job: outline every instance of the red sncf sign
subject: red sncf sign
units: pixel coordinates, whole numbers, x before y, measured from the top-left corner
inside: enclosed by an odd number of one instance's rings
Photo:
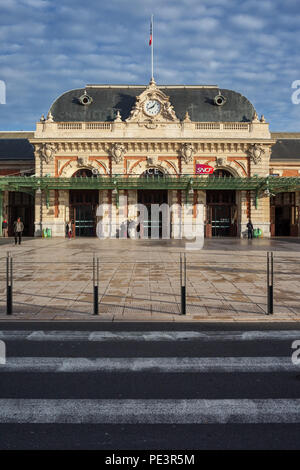
[[[196,174],[212,174],[214,172],[214,168],[208,165],[204,164],[196,164]]]

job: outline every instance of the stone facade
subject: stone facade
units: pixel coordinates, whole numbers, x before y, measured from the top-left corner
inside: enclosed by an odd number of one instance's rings
[[[289,164],[283,167],[282,162],[270,165],[270,156],[272,147],[276,141],[271,135],[268,124],[263,117],[259,120],[255,110],[250,120],[240,121],[196,121],[191,119],[188,108],[180,121],[165,88],[159,86],[152,80],[132,102],[131,109],[125,120],[118,110],[115,117],[112,121],[77,121],[76,119],[60,121],[56,119],[55,106],[51,107],[46,120],[42,118],[37,124],[34,134],[29,140],[34,147],[35,175],[39,177],[72,178],[78,170],[89,170],[98,175],[107,176],[121,175],[126,178],[139,177],[152,168],[167,176],[196,176],[196,164],[206,164],[217,170],[224,170],[234,177],[266,177],[275,170],[282,173],[290,171]],[[51,228],[53,236],[64,237],[66,224],[71,218],[69,190],[53,189],[47,192],[38,190],[35,196],[35,235],[40,236],[44,228]],[[264,237],[270,237],[270,196],[266,191],[257,195],[254,191],[241,191],[236,191],[235,201],[236,207],[235,219],[237,224],[235,236],[245,236],[247,222],[251,218],[254,226],[261,228]],[[99,188],[98,204],[112,204],[115,209],[115,219],[111,219],[112,232],[117,231],[119,218],[137,219],[137,190],[130,189],[118,192]],[[189,192],[168,190],[168,205],[187,203],[194,212],[194,224],[204,227],[208,220],[207,192],[190,188]],[[176,209],[172,214],[172,236],[176,236],[176,229],[182,222],[182,212]],[[80,106],[95,106],[95,100],[86,92],[78,98]],[[119,207],[118,199],[126,200],[126,207]],[[202,208],[197,215],[195,209],[198,203]],[[178,87],[177,90],[193,89],[193,87]],[[90,91],[97,90],[97,85],[88,87]],[[109,218],[110,214],[108,208],[103,217]],[[225,98],[224,107],[230,105]],[[297,165],[293,171],[299,173]],[[4,193],[3,201],[8,196]],[[212,106],[218,106],[215,101]]]

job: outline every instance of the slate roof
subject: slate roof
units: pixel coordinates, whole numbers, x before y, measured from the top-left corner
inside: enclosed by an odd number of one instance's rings
[[[300,138],[296,139],[279,139],[272,147],[271,160],[300,160]]]
[[[50,109],[55,121],[59,122],[78,121],[86,122],[99,121],[113,121],[119,109],[123,120],[127,119],[135,102],[136,96],[140,95],[147,87],[137,86],[97,86],[87,85],[86,88],[67,91],[55,100]],[[158,88],[168,96],[169,96],[177,117],[182,121],[187,110],[192,121],[209,122],[248,122],[252,120],[255,110],[249,100],[237,92],[212,86],[203,87],[191,86],[162,86]],[[86,91],[93,100],[92,104],[85,106],[79,103],[78,98]],[[222,106],[217,106],[214,102],[214,98],[219,92],[227,98],[226,103]]]
[[[28,161],[30,160],[34,160],[34,150],[28,139],[34,136],[34,132],[15,132],[11,133],[7,132],[0,132],[0,160],[24,160]]]

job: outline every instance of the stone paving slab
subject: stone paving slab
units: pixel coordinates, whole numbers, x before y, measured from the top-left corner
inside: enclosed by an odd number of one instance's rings
[[[0,239],[0,320],[53,320],[112,321],[248,321],[300,321],[300,239],[255,240],[251,241],[232,239],[206,240],[204,250],[186,251],[183,241],[103,240],[82,238],[69,241],[64,239],[25,239],[21,246],[14,246],[11,239]],[[266,251],[274,251],[275,280],[274,293],[274,316],[265,315],[267,307],[266,290]],[[9,318],[6,314],[6,280],[5,261],[7,250],[13,255],[14,271],[14,314]],[[180,315],[180,291],[179,258],[181,252],[186,252],[187,266],[187,316]],[[93,316],[92,254],[100,258],[99,286],[99,317]]]

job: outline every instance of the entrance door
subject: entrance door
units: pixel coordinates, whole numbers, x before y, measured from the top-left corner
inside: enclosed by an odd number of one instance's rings
[[[211,206],[212,214],[212,236],[230,236],[231,230],[231,206]]]
[[[92,206],[87,206],[81,205],[83,206],[75,206],[75,236],[82,236],[87,237],[95,235],[95,229],[94,210]]]
[[[206,237],[233,237],[237,236],[237,207],[235,203],[235,191],[228,190],[220,191],[207,190],[207,209],[206,232]]]
[[[147,211],[144,215],[142,223],[140,225],[140,234],[141,238],[151,238],[151,229],[152,233],[158,233],[160,239],[162,236],[162,212],[159,211],[158,218],[152,219],[151,212],[151,204],[158,204],[160,205],[168,202],[168,190],[138,190],[138,203],[142,204],[146,207]]]
[[[14,220],[15,222],[19,216],[24,225],[23,235],[31,237],[34,235],[34,198],[29,194],[21,192],[9,192],[9,203],[8,212],[9,232],[9,236],[13,236],[14,233],[13,228]]]
[[[98,204],[98,190],[70,190],[70,215],[72,222],[72,228],[73,236],[85,237],[89,237],[96,236],[96,212]]]
[[[298,236],[298,208],[295,204],[295,192],[287,192],[285,193],[279,193],[271,198],[271,236]]]

